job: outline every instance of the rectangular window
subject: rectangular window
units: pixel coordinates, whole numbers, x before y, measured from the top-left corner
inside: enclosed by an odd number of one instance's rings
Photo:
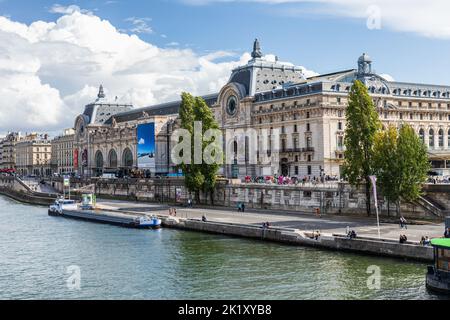
[[[295,166],[295,175],[299,175],[299,167],[297,166]]]
[[[312,166],[308,166],[307,169],[307,170],[308,173],[306,174],[311,175],[312,175]]]

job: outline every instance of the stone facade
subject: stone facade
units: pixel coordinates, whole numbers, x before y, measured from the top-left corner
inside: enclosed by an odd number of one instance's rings
[[[6,137],[0,140],[0,169],[7,170],[12,169],[16,169],[16,149],[15,147],[17,142],[21,139],[21,135],[17,132],[12,132],[14,133],[9,133]]]
[[[62,174],[69,174],[74,172],[74,143],[75,133],[74,129],[66,129],[62,135],[55,138],[51,141],[52,149],[52,155],[51,162],[53,173]]]
[[[131,171],[138,169],[137,127],[141,124],[150,123],[155,123],[156,161],[156,170],[150,174],[166,174],[170,172],[170,166],[169,157],[170,151],[169,147],[171,131],[169,129],[171,122],[177,116],[163,115],[153,115],[141,110],[133,111],[132,104],[120,104],[108,102],[101,86],[97,101],[87,106],[84,113],[77,117],[75,124],[74,147],[74,169],[81,176],[100,176],[108,173],[123,176],[129,175]]]
[[[48,176],[52,174],[51,163],[51,142],[46,134],[39,135],[34,133],[26,136],[16,143],[15,150],[16,148],[16,168],[18,173],[23,176],[31,175],[40,176]]]

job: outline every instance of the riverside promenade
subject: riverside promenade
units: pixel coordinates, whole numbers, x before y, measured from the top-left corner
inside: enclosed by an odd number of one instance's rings
[[[229,209],[219,208],[206,208],[202,207],[194,208],[186,208],[176,207],[178,218],[201,220],[204,214],[210,222],[240,224],[261,227],[263,223],[269,222],[272,228],[280,228],[295,229],[307,232],[318,231],[322,233],[346,235],[346,231],[347,227],[357,232],[358,236],[372,238],[378,238],[378,231],[376,218],[328,215],[324,215],[320,218],[310,213],[292,212],[284,212],[280,213],[268,210],[249,210],[244,213]],[[419,243],[423,235],[431,238],[442,237],[444,232],[445,227],[444,223],[412,222],[414,224],[409,224],[407,229],[401,229],[397,223],[389,222],[382,221],[380,225],[382,239],[398,241],[401,234],[407,236],[409,241]],[[169,216],[169,207],[165,205],[150,204],[121,201],[99,200],[98,205],[99,209],[125,211],[143,214],[155,214],[165,217]]]
[[[317,217],[311,214],[298,212],[286,213],[253,210],[245,213],[225,209],[207,208],[177,208],[177,216],[169,218],[169,207],[165,205],[156,205],[119,201],[99,201],[98,209],[108,211],[118,211],[133,215],[159,215],[163,220],[163,226],[184,230],[210,233],[283,243],[299,246],[305,246],[364,254],[428,262],[433,261],[433,247],[419,244],[422,236],[427,236],[431,239],[442,237],[444,230],[444,224],[432,223],[414,222],[405,229],[401,229],[397,223],[387,222],[381,224],[381,238],[378,237],[378,230],[375,218],[328,216]],[[358,233],[357,239],[348,239],[346,235],[347,229],[354,230]],[[400,245],[399,239],[400,235],[407,235],[409,241]],[[270,228],[262,227],[265,222],[270,223]],[[207,222],[202,221],[203,216],[207,217]]]

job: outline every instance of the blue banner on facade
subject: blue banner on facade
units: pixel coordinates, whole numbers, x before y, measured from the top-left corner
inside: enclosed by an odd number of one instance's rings
[[[139,169],[151,170],[152,172],[156,172],[156,163],[155,159],[156,155],[155,134],[155,124],[153,123],[144,124],[138,125],[137,130],[137,141],[138,165]]]

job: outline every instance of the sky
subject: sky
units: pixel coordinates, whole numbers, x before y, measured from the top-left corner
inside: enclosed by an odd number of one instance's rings
[[[450,1],[442,0],[275,0],[95,0],[88,1],[12,0],[0,0],[0,134],[10,131],[44,131],[53,133],[72,126],[76,116],[83,111],[84,105],[95,100],[99,85],[103,83],[107,96],[141,107],[178,99],[181,92],[186,91],[199,95],[216,92],[227,82],[232,69],[248,62],[254,38],[260,39],[263,53],[271,60],[276,55],[280,60],[304,67],[306,74],[325,73],[356,67],[357,58],[365,51],[372,57],[374,71],[400,81],[450,85],[450,20],[446,17],[450,9]]]

